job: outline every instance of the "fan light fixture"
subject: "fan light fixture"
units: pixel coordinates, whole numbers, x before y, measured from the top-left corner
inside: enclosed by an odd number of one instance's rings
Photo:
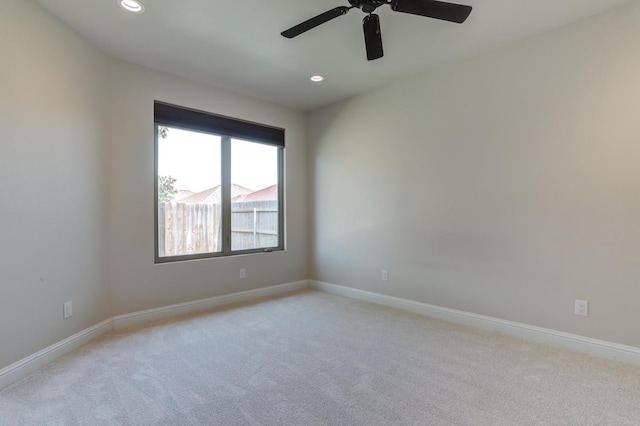
[[[324,77],[320,75],[315,75],[311,77],[310,76],[310,81],[316,83],[320,82],[324,80]]]
[[[136,13],[140,13],[144,12],[144,6],[140,1],[136,0],[118,0],[119,5],[126,10],[132,12]]]

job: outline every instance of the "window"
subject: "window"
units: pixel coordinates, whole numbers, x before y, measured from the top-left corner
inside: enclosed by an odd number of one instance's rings
[[[283,186],[284,130],[158,102],[154,103],[155,130],[155,263],[278,250],[284,250]]]

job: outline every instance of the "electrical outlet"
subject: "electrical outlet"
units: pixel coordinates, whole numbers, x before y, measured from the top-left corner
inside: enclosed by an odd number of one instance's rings
[[[240,271],[240,278],[242,279],[246,278],[246,270],[245,268],[241,268]]]
[[[575,299],[575,315],[584,316],[588,316],[588,301]]]
[[[381,275],[381,277],[382,281],[388,281],[389,279],[388,270],[382,270]]]
[[[67,319],[71,317],[72,317],[73,314],[72,301],[68,301],[63,304],[63,319]]]

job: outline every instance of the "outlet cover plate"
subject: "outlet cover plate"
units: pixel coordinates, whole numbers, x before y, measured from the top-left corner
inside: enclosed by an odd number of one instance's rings
[[[63,319],[67,319],[71,317],[72,317],[73,313],[72,308],[72,301],[68,301],[63,304]]]
[[[588,316],[588,301],[575,299],[575,304],[575,312],[574,310],[575,315],[582,316]]]

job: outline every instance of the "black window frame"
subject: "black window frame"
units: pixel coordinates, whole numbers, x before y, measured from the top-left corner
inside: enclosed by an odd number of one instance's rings
[[[154,260],[155,264],[201,259],[224,257],[285,250],[284,169],[285,129],[216,114],[154,100]],[[222,251],[170,256],[159,256],[158,201],[158,126],[164,126],[214,135],[221,137],[221,219]],[[278,175],[278,245],[273,247],[241,250],[231,250],[231,139],[235,139],[277,147]]]

